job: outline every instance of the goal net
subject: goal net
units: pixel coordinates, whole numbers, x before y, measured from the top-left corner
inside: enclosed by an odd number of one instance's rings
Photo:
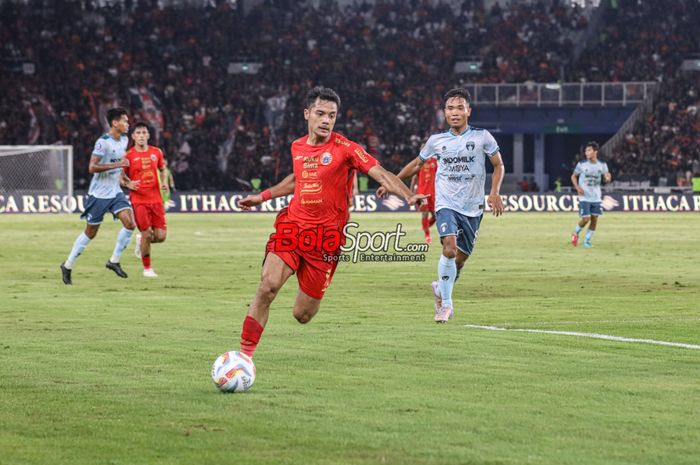
[[[57,194],[70,197],[73,195],[73,146],[4,146],[0,145],[0,194]]]

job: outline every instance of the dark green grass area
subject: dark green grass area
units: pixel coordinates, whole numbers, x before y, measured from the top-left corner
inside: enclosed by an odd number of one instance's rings
[[[107,222],[75,266],[73,287],[63,286],[58,268],[82,227],[76,216],[0,216],[0,410],[0,465],[41,464],[492,464],[698,464],[700,449],[700,350],[553,335],[469,329],[464,324],[586,332],[700,345],[700,268],[698,264],[700,214],[607,214],[601,218],[593,249],[572,248],[567,241],[577,217],[569,214],[512,214],[484,219],[475,251],[455,288],[455,318],[446,325],[434,325],[430,285],[441,249],[433,244],[424,263],[341,263],[317,317],[308,325],[299,325],[290,312],[297,289],[294,277],[279,295],[255,358],[259,377],[251,391],[241,395],[220,394],[210,381],[210,365],[219,353],[237,348],[242,319],[258,283],[263,247],[273,223],[272,215],[169,215],[169,240],[153,247],[153,264],[160,277],[152,281],[141,277],[140,263],[133,255],[133,242],[121,261],[130,278],[121,280],[103,266],[113,248],[119,225]],[[366,231],[392,231],[400,222],[409,233],[403,243],[423,241],[418,214],[359,214],[352,216]]]

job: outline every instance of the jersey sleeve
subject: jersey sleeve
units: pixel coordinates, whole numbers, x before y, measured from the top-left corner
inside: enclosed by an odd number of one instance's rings
[[[434,156],[435,154],[434,145],[433,140],[434,140],[433,136],[430,136],[419,152],[419,156],[421,160],[425,161]]]
[[[491,157],[497,154],[500,150],[499,146],[498,146],[497,142],[493,136],[489,131],[484,130],[483,143],[483,151],[487,156]]]
[[[92,152],[92,156],[97,156],[101,158],[106,154],[107,146],[106,142],[107,141],[102,138],[101,138],[97,140],[95,144]]]
[[[602,168],[603,166],[603,174],[607,174],[609,173],[609,169],[607,163],[604,162]]]
[[[581,164],[582,163],[578,162],[574,170],[574,175],[580,175],[582,172]]]
[[[378,160],[369,154],[358,144],[352,143],[348,149],[347,154],[349,164],[353,168],[359,170],[365,174],[373,167],[379,164]]]

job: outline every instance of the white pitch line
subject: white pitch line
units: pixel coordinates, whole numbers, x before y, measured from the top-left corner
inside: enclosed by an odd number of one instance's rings
[[[700,345],[674,342],[662,341],[650,339],[629,338],[618,336],[609,335],[594,333],[590,333],[566,331],[547,330],[516,328],[505,328],[493,326],[477,325],[468,324],[464,326],[468,328],[479,329],[494,331],[499,331],[522,332],[561,335],[592,338],[598,339],[621,342],[641,343],[675,347],[700,350]]]
[[[517,325],[521,324],[526,325],[533,325],[537,326],[546,325],[569,324],[645,324],[665,322],[669,322],[673,323],[677,322],[700,321],[700,318],[696,317],[688,317],[686,318],[670,318],[626,319],[583,320],[567,320],[545,321],[538,321],[534,322],[530,321],[520,322],[515,321],[511,322],[502,322],[499,324],[508,325]]]

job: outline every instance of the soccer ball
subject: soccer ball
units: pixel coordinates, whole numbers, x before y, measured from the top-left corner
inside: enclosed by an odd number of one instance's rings
[[[251,358],[244,354],[239,352],[230,351],[224,353],[217,358],[213,364],[211,373],[212,379],[217,388],[225,392],[244,392],[250,389],[255,381],[256,373],[256,368]]]

